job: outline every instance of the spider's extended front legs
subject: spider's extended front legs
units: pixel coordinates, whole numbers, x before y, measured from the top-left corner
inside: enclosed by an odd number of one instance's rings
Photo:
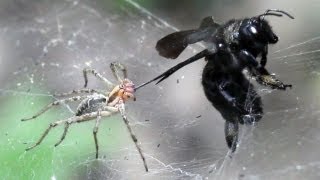
[[[125,66],[119,62],[112,62],[110,65],[110,67],[115,78],[120,82],[127,78],[127,71]],[[106,83],[109,88],[112,88],[114,86],[109,80],[104,77],[94,69],[85,68],[84,70],[83,68],[83,74],[85,82],[84,87],[87,87],[88,81],[88,75],[86,74],[90,73],[92,74],[99,79]],[[123,78],[121,78],[118,71],[121,70],[123,74]]]
[[[138,143],[138,141],[132,130],[128,120],[125,114],[125,106],[123,103],[119,105],[119,110],[123,119],[123,120],[126,125],[132,139],[135,144],[136,147],[139,153],[141,158],[143,161],[143,162],[146,172],[148,172],[148,167],[144,156],[141,148]]]
[[[22,120],[20,121],[25,121],[34,119],[36,118],[51,108],[51,107],[59,105],[63,103],[71,102],[76,101],[82,100],[86,98],[88,96],[75,96],[73,97],[72,97],[65,99],[54,101],[54,102],[49,104],[33,116],[29,118],[20,119]]]
[[[115,78],[120,82],[124,79],[128,78],[127,77],[127,71],[125,66],[119,62],[112,62],[110,65],[110,67]],[[122,71],[123,75],[123,78],[120,77],[119,74],[118,70]]]
[[[104,77],[94,69],[89,69],[85,68],[84,70],[83,68],[83,74],[85,82],[84,87],[86,88],[88,83],[88,79],[87,74],[90,73],[92,74],[99,79],[106,83],[109,88],[112,88],[114,86],[109,80]]]

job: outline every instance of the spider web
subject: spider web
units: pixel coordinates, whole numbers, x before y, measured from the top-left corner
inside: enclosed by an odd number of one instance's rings
[[[162,13],[160,9],[150,6],[146,9],[133,0],[113,1],[81,1],[63,0],[53,1],[45,0],[40,2],[19,0],[13,1],[0,1],[0,116],[2,121],[0,139],[0,176],[4,179],[193,179],[318,179],[320,160],[317,153],[320,149],[319,119],[319,48],[320,38],[317,25],[312,24],[308,30],[301,28],[305,18],[311,21],[317,18],[304,12],[318,12],[304,4],[290,2],[290,7],[286,4],[280,6],[293,12],[301,20],[292,21],[274,19],[271,23],[282,38],[278,44],[270,49],[268,67],[272,72],[276,72],[280,79],[294,85],[293,89],[285,92],[272,90],[253,84],[263,99],[265,115],[260,122],[252,126],[241,126],[239,147],[231,158],[224,139],[224,120],[205,98],[200,82],[201,72],[205,62],[200,61],[184,68],[159,85],[150,85],[137,91],[137,101],[127,103],[127,111],[129,120],[145,154],[151,172],[145,173],[142,162],[120,117],[104,118],[99,129],[100,158],[96,161],[92,130],[95,122],[76,124],[71,126],[64,142],[58,147],[53,146],[59,139],[63,131],[63,127],[58,127],[51,131],[42,144],[32,151],[24,152],[25,148],[35,143],[50,122],[70,117],[78,103],[73,103],[52,109],[35,120],[20,123],[21,118],[31,116],[46,104],[55,100],[51,94],[58,92],[65,92],[83,87],[82,69],[86,67],[95,68],[111,81],[115,82],[108,65],[114,61],[119,61],[127,65],[129,78],[139,85],[204,48],[200,43],[186,50],[177,61],[168,61],[160,57],[154,49],[155,43],[163,36],[179,29],[194,27],[185,24],[199,23],[186,20],[181,14],[187,14],[181,6],[173,13]],[[252,9],[252,2],[232,3],[226,0],[223,4],[210,2],[202,11],[190,18],[201,18],[212,14],[212,8],[221,15],[218,21],[225,21],[231,18],[263,12],[269,5],[264,1],[255,5],[260,9]],[[88,87],[103,89],[104,84],[90,77]],[[242,7],[243,11],[234,11]],[[213,7],[220,4],[222,8]],[[281,26],[284,21],[288,24]]]

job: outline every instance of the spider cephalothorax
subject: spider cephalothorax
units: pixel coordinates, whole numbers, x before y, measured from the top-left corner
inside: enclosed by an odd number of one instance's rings
[[[113,90],[108,94],[109,98],[108,105],[111,106],[115,106],[115,107],[119,104],[123,103],[130,99],[136,100],[134,93],[135,89],[134,91],[135,86],[133,82],[130,80],[126,78],[118,85],[113,88]]]

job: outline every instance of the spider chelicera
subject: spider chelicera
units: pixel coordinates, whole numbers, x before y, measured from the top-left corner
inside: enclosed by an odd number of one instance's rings
[[[110,66],[111,69],[115,78],[119,81],[120,85],[115,85],[113,84],[94,69],[84,69],[83,73],[85,81],[84,89],[76,90],[70,92],[59,94],[54,95],[60,97],[73,95],[77,95],[72,97],[55,101],[49,104],[33,116],[30,118],[25,118],[21,120],[24,121],[31,120],[36,118],[48,110],[52,107],[65,103],[77,101],[81,101],[76,111],[75,115],[67,119],[61,120],[51,123],[47,129],[44,132],[38,141],[32,146],[27,148],[26,151],[30,150],[41,144],[43,140],[47,135],[51,129],[60,125],[64,124],[64,131],[59,141],[54,145],[57,146],[64,140],[68,130],[69,126],[74,123],[80,123],[92,120],[96,121],[93,131],[96,153],[96,158],[98,158],[98,154],[99,148],[97,134],[100,122],[102,117],[108,117],[117,113],[120,113],[124,122],[139,153],[144,165],[146,172],[148,169],[145,158],[139,145],[138,141],[131,128],[128,120],[125,114],[125,102],[130,99],[136,100],[134,93],[135,87],[132,81],[127,78],[127,72],[125,66],[117,62],[113,62]],[[107,85],[108,89],[112,89],[112,92],[106,92],[102,90],[91,89],[87,89],[88,78],[87,77],[88,73],[92,74],[96,77],[101,80]],[[121,70],[123,74],[123,78],[120,77],[119,72]],[[88,95],[78,95],[76,94],[90,94]]]

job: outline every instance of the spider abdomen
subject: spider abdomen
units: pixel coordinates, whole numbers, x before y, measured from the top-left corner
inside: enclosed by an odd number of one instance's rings
[[[109,99],[105,96],[101,94],[93,94],[84,99],[79,105],[75,114],[77,116],[81,116],[81,115],[93,112],[97,112],[100,108],[101,111],[106,105],[107,99]]]

